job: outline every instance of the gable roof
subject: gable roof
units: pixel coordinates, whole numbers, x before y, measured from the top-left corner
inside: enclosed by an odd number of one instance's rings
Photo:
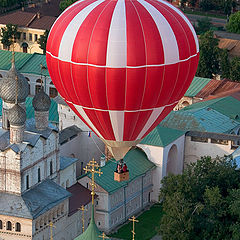
[[[32,12],[27,12],[19,10],[12,12],[0,16],[0,24],[12,24],[17,25],[20,27],[24,27],[37,29],[46,30],[46,29],[50,30],[51,27],[57,18],[58,17],[50,16],[42,16],[38,17],[38,13]]]
[[[108,161],[104,167],[101,167],[101,171],[104,173],[100,176],[95,174],[95,179],[96,183],[110,194],[116,191],[120,188],[127,186],[129,182],[133,181],[136,178],[144,174],[148,171],[156,167],[155,166],[151,161],[149,161],[145,153],[141,150],[137,148],[136,148],[129,151],[124,158],[124,163],[125,161],[129,170],[129,179],[128,181],[120,182],[114,181],[114,172],[116,169],[117,164],[115,160],[112,160]],[[86,176],[90,177],[91,173]]]
[[[178,130],[164,127],[163,127],[159,125],[154,129],[142,140],[140,144],[144,144],[153,146],[157,146],[164,147],[171,143],[177,139],[181,136],[185,134],[185,131]]]
[[[43,214],[47,211],[59,204],[67,198],[71,196],[69,192],[51,180],[47,179],[25,193],[21,196],[14,194],[4,193],[0,193],[0,214],[5,215],[19,217],[23,218],[34,219]]]

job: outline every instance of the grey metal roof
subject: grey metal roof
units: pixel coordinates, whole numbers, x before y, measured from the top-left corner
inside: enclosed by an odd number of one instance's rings
[[[56,127],[49,123],[49,127],[43,131],[40,131],[35,128],[35,123],[34,119],[30,119],[26,121],[26,127],[24,132],[23,141],[22,143],[16,144],[10,144],[10,132],[7,130],[2,129],[1,124],[2,124],[0,121],[0,151],[5,151],[5,150],[10,148],[11,149],[17,153],[24,150],[28,145],[32,147],[34,147],[40,137],[42,137],[46,139],[51,135],[52,131],[58,132],[56,131],[58,131]]]
[[[44,92],[43,88],[41,88],[39,92],[34,96],[32,103],[35,110],[36,111],[44,112],[45,111],[49,111],[51,104],[51,100],[49,96]]]
[[[71,196],[71,193],[70,193],[65,189],[51,180],[47,179],[32,189],[31,189],[22,195],[22,197],[26,204],[33,218],[33,219],[43,214],[47,211],[51,209],[63,201]]]
[[[16,126],[20,126],[24,125],[24,124],[26,120],[26,111],[21,107],[17,104],[16,104],[9,110],[8,115],[8,119],[10,123],[10,125]]]
[[[66,157],[60,156],[60,170],[62,170],[66,168],[71,165],[77,161],[79,160],[76,158]]]
[[[24,102],[29,93],[29,85],[25,77],[16,70],[15,65],[13,62],[12,67],[7,74],[8,75],[1,80],[1,84],[0,95],[3,100],[10,103],[14,103],[16,98],[16,89],[18,89],[18,98],[17,96],[18,103]]]
[[[25,193],[21,196],[13,194],[5,193],[0,193],[0,214],[5,215],[25,218],[34,219],[43,214],[47,211],[59,204],[63,201],[71,196],[69,192],[51,180],[47,179]]]
[[[82,131],[82,130],[75,125],[73,125],[71,126],[66,128],[61,131],[60,130],[59,136],[59,140],[60,144],[64,143],[66,140],[76,135]]]

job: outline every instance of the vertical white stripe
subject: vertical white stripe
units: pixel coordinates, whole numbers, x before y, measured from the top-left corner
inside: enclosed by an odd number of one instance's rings
[[[61,21],[65,19],[60,19],[63,14],[67,11],[69,11],[70,14],[72,12],[70,11],[69,10],[76,5],[81,3],[82,2],[86,0],[80,0],[76,2],[71,5],[60,14],[57,19],[53,24],[51,28],[50,29],[50,33],[56,23],[59,21]],[[67,17],[66,15],[65,17]]]
[[[107,49],[106,64],[107,67],[126,67],[127,63],[127,46],[126,25],[126,15],[125,4],[125,0],[118,0],[113,13],[110,27],[109,32]]]
[[[96,128],[88,117],[83,108],[83,107],[73,104],[79,113],[87,123],[99,137],[103,138],[102,136]]]
[[[77,34],[80,27],[83,22],[94,8],[101,4],[104,0],[100,0],[95,2],[94,2],[86,7],[75,16],[69,24],[64,33],[61,41],[59,49],[59,53],[58,55],[61,60],[64,61],[70,62],[71,60],[73,45]]]
[[[179,61],[179,53],[177,41],[174,33],[170,25],[163,15],[153,6],[147,2],[143,0],[138,0],[138,2],[142,4],[146,9],[152,17],[157,27],[162,40],[163,48],[164,52],[165,64],[173,64]]]
[[[110,119],[111,119],[112,127],[114,132],[115,140],[118,141],[123,141],[124,124],[124,111],[109,111]]]
[[[188,25],[192,32],[193,36],[195,40],[196,48],[197,52],[199,52],[199,44],[197,36],[195,31],[191,23],[187,17],[178,9],[171,4],[166,1],[158,0],[160,2],[166,5],[178,13],[185,21]]]
[[[139,134],[137,138],[137,139],[141,139],[143,136],[149,129],[157,119],[160,115],[164,109],[166,107],[162,107],[154,109],[152,113],[147,122],[142,130]]]

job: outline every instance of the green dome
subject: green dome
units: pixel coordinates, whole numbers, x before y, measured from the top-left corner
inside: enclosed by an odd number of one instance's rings
[[[90,223],[87,229],[80,235],[73,240],[100,240],[103,238],[99,237],[101,234],[101,233],[97,227],[95,223],[94,216],[94,209],[92,206],[92,215]]]

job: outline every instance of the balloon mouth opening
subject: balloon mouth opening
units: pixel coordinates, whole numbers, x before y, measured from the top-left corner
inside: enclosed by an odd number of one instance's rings
[[[102,140],[107,146],[107,147],[115,159],[116,160],[118,161],[124,158],[124,157],[131,148],[131,147],[135,146],[142,141],[140,139],[133,141],[117,141],[102,139]]]

